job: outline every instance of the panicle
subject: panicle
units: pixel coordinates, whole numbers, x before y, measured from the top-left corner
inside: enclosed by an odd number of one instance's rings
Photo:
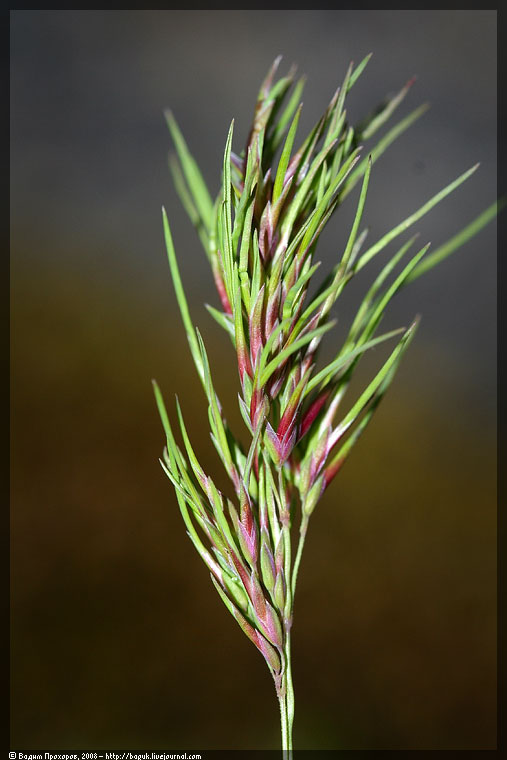
[[[222,311],[209,306],[210,313],[228,334],[235,348],[240,387],[239,406],[250,439],[246,446],[232,433],[214,387],[203,338],[193,325],[181,281],[168,222],[164,211],[164,230],[172,278],[191,352],[207,399],[211,438],[233,485],[235,500],[222,493],[202,468],[191,445],[179,406],[178,413],[184,451],[177,446],[158,385],[153,386],[167,441],[162,465],[174,488],[189,536],[209,570],[216,589],[238,624],[263,655],[277,684],[287,667],[286,642],[292,622],[293,594],[297,569],[291,562],[290,529],[298,517],[303,536],[308,518],[370,420],[391,381],[417,327],[417,320],[408,328],[375,335],[389,301],[406,284],[442,260],[491,219],[491,209],[423,261],[428,246],[422,247],[389,285],[385,283],[416,237],[411,238],[385,265],[362,300],[345,341],[328,365],[317,370],[318,354],[323,337],[334,325],[331,312],[343,289],[359,270],[460,184],[477,168],[468,170],[361,254],[367,230],[360,232],[372,165],[395,139],[426,110],[423,105],[404,117],[362,157],[362,143],[368,141],[391,117],[411,89],[412,79],[357,126],[350,125],[345,107],[346,96],[366,66],[369,55],[354,69],[351,63],[341,87],[335,91],[323,115],[304,139],[297,138],[304,78],[295,81],[295,69],[277,80],[278,57],[260,87],[249,134],[242,150],[233,151],[234,121],[230,126],[224,150],[221,188],[214,201],[171,113],[166,114],[176,151],[170,165],[176,187],[208,257]],[[360,189],[346,245],[331,272],[310,292],[319,263],[314,260],[320,236],[334,213],[359,183]],[[372,380],[340,421],[336,419],[353,373],[364,352],[398,335],[398,340]]]

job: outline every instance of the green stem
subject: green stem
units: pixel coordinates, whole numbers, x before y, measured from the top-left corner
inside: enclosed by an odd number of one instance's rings
[[[279,701],[280,707],[281,729],[283,755],[285,760],[288,747],[288,733],[287,710],[286,691],[285,684],[284,681],[282,686],[279,690],[277,687],[277,694]]]
[[[284,653],[284,668],[281,678],[281,693],[283,697],[283,711],[281,700],[282,721],[285,717],[285,730],[282,722],[282,747],[284,760],[291,760],[293,747],[292,735],[294,716],[294,693],[292,677],[291,660],[290,635],[292,623],[293,600],[292,589],[290,578],[292,557],[291,556],[291,541],[290,530],[291,526],[290,513],[290,504],[286,502],[283,475],[283,471],[279,470],[279,490],[282,506],[281,519],[284,542],[285,563],[285,574],[287,585],[286,599],[284,613],[284,632],[285,636]]]
[[[292,681],[290,658],[290,635],[287,635],[285,649],[285,665],[284,670],[277,685],[277,695],[279,700],[280,706],[281,729],[283,757],[284,760],[292,760],[292,751],[293,747],[292,740],[292,732],[294,713],[294,695]]]
[[[292,758],[292,751],[293,747],[292,738],[295,705],[294,692],[292,677],[290,638],[290,631],[288,631],[286,635],[285,653],[286,657],[286,692],[287,714],[287,748],[289,751],[289,758]]]
[[[289,570],[287,576],[289,584],[288,591],[288,603],[286,607],[285,646],[284,650],[285,658],[285,668],[281,678],[281,684],[278,694],[280,702],[283,756],[285,760],[292,758],[292,738],[295,704],[291,662],[291,640],[290,631],[292,620],[295,590],[298,572],[305,540],[308,523],[308,516],[303,514],[300,530],[300,537],[293,569],[292,580],[290,578],[290,556],[286,558],[286,566]],[[290,553],[290,542],[288,548]],[[288,609],[290,614],[286,615]]]
[[[292,599],[294,599],[296,585],[298,573],[305,541],[309,517],[303,513],[300,528],[300,536],[296,555],[294,565],[291,586]]]

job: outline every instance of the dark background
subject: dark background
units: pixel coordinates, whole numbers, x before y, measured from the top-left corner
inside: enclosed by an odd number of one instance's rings
[[[469,181],[415,226],[424,242],[442,243],[493,201],[496,194],[496,11],[269,11],[12,11],[11,16],[11,655],[12,749],[131,747],[186,750],[278,747],[278,710],[273,686],[263,660],[226,612],[186,534],[171,487],[157,463],[164,441],[149,382],[156,376],[169,403],[177,391],[200,459],[212,474],[221,469],[208,438],[204,398],[183,337],[163,246],[160,207],[166,205],[194,320],[204,333],[218,390],[233,426],[243,429],[236,408],[237,373],[230,345],[201,304],[217,301],[205,256],[172,188],[166,164],[170,142],[162,111],[171,106],[213,194],[218,187],[223,147],[231,117],[236,117],[234,148],[241,150],[259,86],[274,57],[282,53],[282,73],[295,61],[308,78],[298,136],[302,139],[326,106],[348,65],[373,51],[373,58],[348,99],[348,114],[355,123],[415,73],[418,78],[396,119],[428,99],[432,109],[391,147],[374,167],[365,214],[372,243],[477,160],[482,166]],[[494,749],[496,732],[496,323],[496,228],[493,223],[456,255],[403,291],[392,305],[385,328],[403,325],[419,312],[423,322],[391,390],[355,451],[313,516],[299,580],[293,641],[296,702],[295,744],[298,748],[371,749]],[[319,256],[325,270],[339,257],[350,223],[355,193],[323,236]],[[375,269],[372,265],[337,306],[338,335],[326,337],[330,356]],[[364,362],[356,387],[359,392],[383,357],[380,351]]]

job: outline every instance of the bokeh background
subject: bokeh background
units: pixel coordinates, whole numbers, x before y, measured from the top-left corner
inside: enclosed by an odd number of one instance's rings
[[[166,205],[193,316],[207,340],[216,384],[233,426],[243,429],[236,407],[237,376],[229,341],[212,322],[202,304],[217,301],[204,254],[171,186],[167,164],[170,142],[162,110],[171,106],[213,193],[217,188],[227,128],[234,115],[237,151],[246,136],[258,87],[275,56],[283,54],[282,73],[295,61],[308,78],[299,135],[303,136],[322,112],[349,64],[373,50],[374,56],[349,98],[349,118],[355,123],[415,73],[418,77],[397,118],[428,99],[432,108],[374,166],[365,216],[374,241],[477,160],[482,166],[470,180],[417,225],[422,242],[442,243],[493,201],[496,195],[496,11],[37,11],[11,11],[11,583],[12,748],[39,749],[130,747],[168,749],[277,748],[279,740],[276,697],[264,661],[228,615],[187,537],[171,488],[157,462],[164,441],[149,380],[156,376],[169,402],[177,391],[201,460],[213,473],[220,469],[207,434],[205,402],[182,335],[163,244],[160,207]],[[376,418],[313,516],[300,576],[294,630],[297,747],[336,749],[494,749],[496,733],[496,439],[496,229],[493,223],[452,258],[402,292],[393,304],[385,328],[406,324],[417,312],[424,316],[417,336]],[[351,220],[352,198],[323,236],[319,253],[324,269],[337,259]],[[373,265],[335,308],[340,322],[327,347],[338,341],[375,269]],[[364,362],[356,387],[359,391],[382,358],[380,351]]]

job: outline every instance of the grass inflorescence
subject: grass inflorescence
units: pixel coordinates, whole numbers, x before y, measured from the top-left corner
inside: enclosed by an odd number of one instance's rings
[[[423,104],[396,123],[366,152],[363,147],[393,115],[411,87],[412,79],[360,124],[351,127],[345,108],[346,96],[367,66],[369,55],[355,69],[352,64],[326,110],[303,141],[296,140],[304,79],[295,80],[295,70],[276,80],[278,58],[260,88],[252,124],[243,151],[233,152],[234,121],[227,135],[220,192],[213,200],[171,112],[165,114],[176,151],[170,163],[176,189],[205,249],[222,308],[207,307],[211,315],[228,334],[235,350],[239,381],[238,405],[250,440],[245,448],[229,427],[212,381],[207,352],[201,335],[192,322],[177,263],[169,223],[163,211],[164,232],[172,278],[191,353],[207,399],[211,438],[234,489],[234,501],[225,496],[201,467],[186,430],[182,410],[177,402],[177,415],[182,444],[177,443],[157,383],[153,385],[167,440],[161,464],[173,485],[189,537],[210,572],[212,582],[230,613],[262,654],[273,677],[280,705],[283,750],[291,751],[294,708],[290,646],[296,582],[309,520],[320,498],[336,476],[379,405],[417,329],[417,318],[407,327],[379,334],[378,329],[388,304],[399,290],[445,258],[480,230],[496,214],[496,203],[430,255],[428,243],[416,250],[416,235],[401,241],[403,233],[466,180],[478,167],[471,167],[368,248],[362,222],[372,166],[396,138],[427,110]],[[316,367],[318,351],[326,333],[333,329],[332,308],[351,279],[394,240],[399,246],[373,280],[335,357],[322,370]],[[309,286],[319,264],[314,258],[319,238],[330,218],[355,187],[359,186],[355,213],[341,257],[310,299]],[[363,354],[384,341],[393,344],[388,357],[363,391],[344,411],[344,399],[354,372]]]

